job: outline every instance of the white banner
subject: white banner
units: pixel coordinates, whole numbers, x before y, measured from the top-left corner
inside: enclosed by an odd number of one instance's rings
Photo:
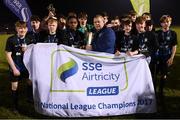
[[[57,46],[56,44],[50,43],[41,43],[34,45],[28,46],[28,50],[24,53],[24,61],[26,66],[30,73],[30,78],[33,83],[33,94],[35,105],[36,111],[42,114],[51,116],[68,117],[81,117],[104,116],[120,115],[138,113],[149,113],[156,112],[156,103],[153,85],[150,71],[147,63],[143,55],[139,55],[132,57],[128,57],[124,55],[116,57],[112,54],[89,51],[82,50],[61,45]]]

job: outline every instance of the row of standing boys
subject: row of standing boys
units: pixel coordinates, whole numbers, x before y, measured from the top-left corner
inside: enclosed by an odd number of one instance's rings
[[[7,60],[9,64],[10,68],[10,75],[12,95],[13,105],[13,109],[16,113],[18,110],[18,85],[19,81],[23,78],[27,79],[28,83],[27,92],[28,97],[28,101],[33,101],[32,94],[32,84],[30,80],[28,80],[28,72],[23,63],[23,54],[26,49],[26,45],[30,44],[43,43],[53,43],[62,44],[73,47],[81,49],[91,50],[100,52],[104,52],[114,54],[117,56],[123,53],[127,54],[129,56],[140,54],[144,54],[148,62],[151,71],[154,84],[155,92],[156,90],[156,76],[159,71],[160,73],[159,95],[163,96],[163,91],[164,85],[168,75],[169,66],[171,66],[176,52],[177,38],[176,32],[170,29],[170,27],[172,20],[171,16],[167,15],[163,15],[160,19],[161,29],[156,31],[153,28],[151,17],[149,13],[145,13],[141,16],[137,17],[135,12],[131,12],[120,20],[118,16],[111,20],[111,23],[108,22],[108,16],[105,14],[97,14],[93,19],[93,25],[87,24],[88,15],[84,12],[81,12],[78,16],[74,13],[69,13],[68,17],[62,16],[57,17],[50,11],[47,17],[46,17],[41,21],[38,16],[32,16],[31,21],[32,31],[27,32],[27,27],[25,22],[21,21],[17,21],[15,24],[16,30],[16,34],[8,38],[5,49],[6,53]]]

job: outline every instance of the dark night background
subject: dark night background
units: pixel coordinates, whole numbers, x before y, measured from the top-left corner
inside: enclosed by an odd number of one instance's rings
[[[111,16],[118,15],[120,16],[129,11],[133,9],[130,0],[27,0],[27,4],[28,3],[32,13],[38,15],[42,18],[43,16],[47,15],[48,12],[46,8],[51,3],[53,3],[57,13],[61,13],[65,15],[67,15],[67,13],[71,11],[76,11],[74,12],[79,13],[81,11],[86,11],[90,17],[91,18],[97,13],[99,13],[103,11],[105,11]],[[173,20],[173,25],[180,25],[180,14],[178,13],[179,9],[179,0],[151,0],[151,13],[156,25],[157,25],[160,17],[164,14],[168,14],[172,16]],[[0,0],[0,23],[14,23],[17,19],[17,17],[3,4],[3,0]],[[92,18],[88,21],[91,22]]]

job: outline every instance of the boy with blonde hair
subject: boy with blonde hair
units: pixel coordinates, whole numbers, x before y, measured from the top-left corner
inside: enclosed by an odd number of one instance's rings
[[[157,31],[157,33],[159,44],[159,48],[157,53],[158,55],[158,63],[159,61],[158,68],[159,72],[160,70],[161,76],[159,90],[161,96],[163,96],[163,90],[165,82],[167,79],[168,72],[169,68],[173,63],[175,54],[176,53],[177,41],[177,36],[176,32],[170,29],[171,23],[172,23],[172,19],[171,16],[167,15],[163,15],[160,19],[161,29]]]

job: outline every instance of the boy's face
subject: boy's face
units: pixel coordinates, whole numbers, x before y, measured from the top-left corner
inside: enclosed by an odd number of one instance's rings
[[[21,26],[17,27],[16,26],[17,35],[20,37],[25,37],[26,34],[28,29],[26,28],[28,27],[24,27]]]
[[[120,21],[117,19],[114,20],[114,25],[115,27],[120,26]]]
[[[40,26],[40,21],[31,21],[31,25],[34,30],[38,30]]]
[[[70,20],[69,18],[68,24],[69,28],[73,30],[76,30],[78,25],[78,22],[76,18],[71,18]]]
[[[143,17],[147,20],[151,20],[151,17],[148,15],[143,15]]]
[[[60,24],[66,24],[66,19],[62,18],[60,18],[59,21]]]
[[[132,24],[127,24],[129,25],[124,25],[124,29],[125,33],[129,33],[130,32],[132,28]]]
[[[87,22],[87,19],[85,18],[79,18],[79,20],[78,18],[80,25],[85,26],[86,26]]]
[[[135,22],[137,17],[136,15],[132,15],[131,18],[132,21]]]
[[[115,24],[115,20],[111,20],[111,24],[114,28]]]
[[[138,31],[139,32],[144,32],[145,30],[145,21],[140,22],[142,23],[136,23],[136,28]]]
[[[108,21],[108,16],[104,16],[104,19],[105,25]]]
[[[50,33],[55,33],[57,29],[58,24],[57,21],[52,21],[54,22],[48,22],[48,29]]]
[[[150,26],[146,26],[146,31],[152,31],[153,27],[153,25],[148,25]]]
[[[169,29],[170,25],[171,25],[171,21],[167,20],[164,20],[161,24],[162,28],[165,29]]]

